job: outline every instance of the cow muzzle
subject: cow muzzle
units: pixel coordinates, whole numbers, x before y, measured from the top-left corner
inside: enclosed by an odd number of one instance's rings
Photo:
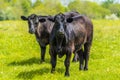
[[[29,32],[30,34],[34,34],[35,32],[35,30],[34,29],[30,29]]]

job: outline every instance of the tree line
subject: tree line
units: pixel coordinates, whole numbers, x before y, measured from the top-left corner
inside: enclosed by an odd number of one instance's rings
[[[59,12],[76,11],[77,11],[82,14],[86,15],[91,18],[94,19],[101,19],[105,18],[106,14],[107,15],[115,14],[119,19],[120,15],[120,3],[119,3],[115,0],[106,0],[100,3],[93,2],[86,0],[70,0],[69,4],[66,6],[61,3],[61,0],[33,0],[36,2],[32,2],[32,0],[0,0],[0,20],[19,20],[21,15],[23,15],[27,16],[34,13],[34,14],[43,15],[53,15],[58,13]]]

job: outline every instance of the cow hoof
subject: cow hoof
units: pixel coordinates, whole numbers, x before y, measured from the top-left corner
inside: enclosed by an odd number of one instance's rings
[[[65,77],[69,77],[71,75],[69,73],[65,73]]]
[[[89,69],[85,67],[84,66],[84,71],[87,71]]]
[[[56,73],[54,72],[56,71],[51,71],[52,74]]]
[[[80,66],[79,70],[84,70],[84,67],[82,66]]]
[[[55,69],[53,69],[52,68],[51,73],[54,73],[55,71]]]
[[[83,68],[79,68],[80,71],[85,70]]]
[[[46,61],[44,60],[40,60],[40,63],[44,63]]]

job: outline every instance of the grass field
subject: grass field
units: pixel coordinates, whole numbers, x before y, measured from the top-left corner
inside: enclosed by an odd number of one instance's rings
[[[62,58],[58,58],[57,63],[56,70],[55,74],[51,74],[50,71],[51,69],[49,51],[49,46],[47,46],[46,59],[45,63],[39,63],[40,57],[39,51],[39,47],[38,43],[37,43],[34,35],[30,35],[28,32],[28,30],[27,23],[22,21],[1,21],[0,24],[0,80],[120,80],[120,20],[116,21],[108,20],[93,20],[94,28],[94,35],[93,44],[91,50],[90,58],[89,63],[89,70],[87,71],[79,71],[79,63],[73,63],[71,60],[70,71],[70,77],[64,77],[64,73],[65,69],[64,64],[64,60],[65,56]]]

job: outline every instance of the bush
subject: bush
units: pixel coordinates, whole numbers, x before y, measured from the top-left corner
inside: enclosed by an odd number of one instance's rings
[[[76,0],[72,2],[71,2],[68,6],[70,10],[75,10],[81,13],[82,14],[84,14],[91,18],[97,19],[102,18],[104,18],[106,14],[110,14],[110,11],[109,10],[102,7],[96,3],[95,2],[81,1]]]
[[[111,14],[111,15],[108,16],[107,14],[105,17],[105,19],[112,20],[118,20],[119,19],[115,14]]]
[[[116,14],[119,18],[120,16],[120,4],[112,4],[109,6],[109,10],[110,10],[112,14]]]
[[[92,2],[84,0],[69,0],[70,3],[65,8],[65,6],[61,4],[61,0],[36,0],[36,2],[34,3],[31,2],[31,0],[1,0],[0,3],[1,4],[3,5],[0,5],[0,20],[13,20],[20,19],[20,16],[23,15],[27,16],[34,13],[34,14],[47,15],[54,15],[60,12],[73,11],[77,11],[82,14],[86,15],[91,18],[96,19],[106,18],[105,17],[105,15],[116,14],[116,16],[120,17],[120,4],[115,3],[114,0],[108,0],[104,1],[101,5],[94,2]]]
[[[48,1],[44,1],[43,3],[36,1],[38,2],[33,5],[35,5],[31,10],[29,13],[29,14],[36,13],[34,14],[47,15],[53,15],[58,13],[59,12],[65,12],[66,8],[59,2],[55,2],[51,1],[52,2]],[[35,6],[38,5],[39,4],[39,6]]]

